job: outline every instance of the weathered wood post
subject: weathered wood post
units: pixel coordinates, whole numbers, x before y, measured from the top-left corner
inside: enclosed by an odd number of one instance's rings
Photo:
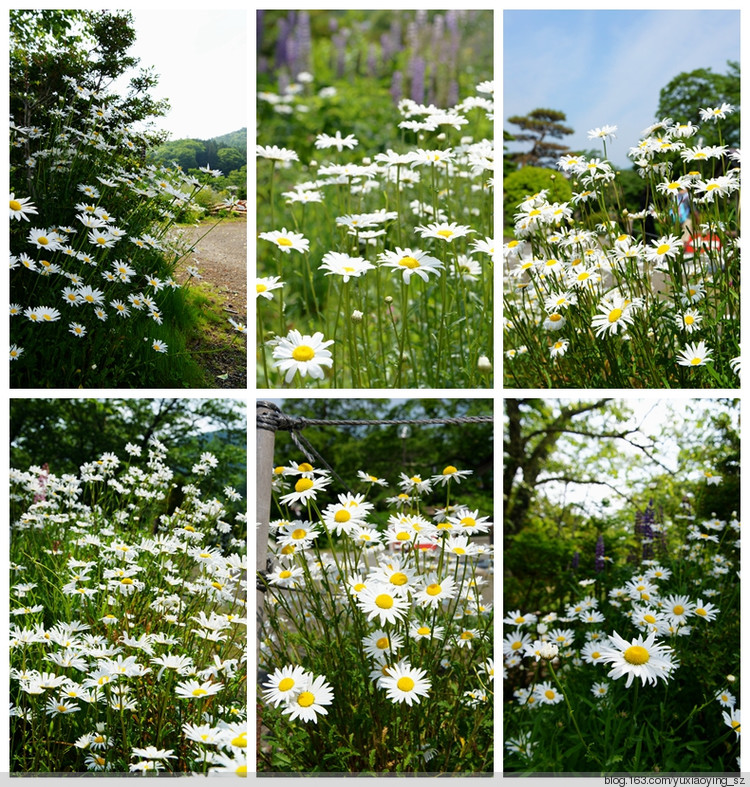
[[[275,431],[274,416],[280,412],[278,406],[266,401],[257,401],[256,406],[256,573],[256,641],[259,642],[264,600],[264,585],[259,574],[264,577],[266,570],[270,513],[271,507]]]
[[[258,656],[260,652],[260,640],[263,612],[265,589],[264,577],[266,570],[270,513],[271,508],[274,449],[276,425],[274,416],[280,412],[279,408],[271,402],[257,401],[256,406],[256,644]],[[256,718],[256,752],[260,749],[262,723],[261,714],[262,708],[258,704]]]

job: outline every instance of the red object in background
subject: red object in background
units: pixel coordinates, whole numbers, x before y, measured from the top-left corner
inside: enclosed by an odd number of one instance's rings
[[[684,246],[684,253],[693,255],[695,252],[695,246],[697,245],[700,251],[721,251],[722,245],[719,236],[715,235],[698,235],[689,239]]]

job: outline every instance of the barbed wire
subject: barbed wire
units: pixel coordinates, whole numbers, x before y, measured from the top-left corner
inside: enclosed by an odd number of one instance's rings
[[[257,401],[256,411],[261,409],[265,412],[257,412],[256,419],[257,428],[275,432],[280,430],[289,432],[291,438],[296,447],[311,464],[317,464],[324,467],[347,491],[351,492],[348,486],[306,438],[298,433],[303,429],[310,426],[362,426],[385,425],[451,425],[493,423],[493,416],[466,416],[431,418],[393,419],[312,419],[299,416],[290,416],[282,412],[276,404],[266,401]]]
[[[290,416],[282,412],[278,406],[269,402],[259,401],[256,407],[265,409],[269,412],[257,413],[257,424],[258,428],[274,431],[282,430],[294,433],[310,426],[364,426],[387,425],[452,425],[493,423],[493,416],[466,416],[427,418],[395,419],[313,419],[300,416]]]

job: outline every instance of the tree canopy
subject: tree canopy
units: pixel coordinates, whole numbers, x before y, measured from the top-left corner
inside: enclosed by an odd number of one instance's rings
[[[168,448],[171,465],[187,476],[203,450],[215,454],[223,471],[203,482],[204,493],[218,494],[225,485],[233,485],[241,494],[246,492],[246,417],[244,405],[229,399],[11,399],[10,412],[11,465],[22,470],[47,464],[52,474],[77,473],[80,466],[110,452],[125,460],[124,447],[129,442],[140,446],[145,456],[148,443],[152,437],[159,439]]]
[[[140,60],[127,53],[136,39],[132,15],[129,11],[118,11],[78,9],[58,10],[23,9],[10,11],[10,110],[15,123],[25,126],[45,126],[49,116],[68,89],[67,80],[72,79],[80,88],[103,94],[107,92],[116,78],[137,66]],[[159,81],[152,69],[142,69],[130,81],[127,96],[108,96],[110,110],[115,104],[129,122],[163,115],[169,107],[166,101],[153,99],[148,93]]]
[[[185,171],[207,166],[213,169],[218,169],[227,175],[247,165],[247,129],[241,129],[225,135],[207,140],[188,138],[168,141],[155,148],[150,154],[150,160],[160,164],[168,164],[175,162]]]
[[[699,523],[715,517],[727,521],[738,517],[739,471],[738,400],[695,400],[675,406],[664,401],[648,405],[658,409],[659,424],[640,403],[602,398],[583,400],[532,399],[508,398],[505,403],[504,470],[504,532],[505,581],[510,595],[524,594],[529,608],[558,603],[548,588],[559,587],[561,578],[585,578],[594,575],[597,541],[604,546],[606,556],[641,562],[643,546],[636,525],[647,520],[664,525],[663,549],[666,555],[679,559],[685,522]]]
[[[668,116],[676,121],[684,123],[690,122],[701,125],[700,133],[705,145],[719,144],[719,129],[714,122],[701,122],[699,110],[711,107],[716,108],[725,103],[731,104],[736,110],[722,121],[720,126],[722,143],[737,148],[740,144],[740,62],[729,60],[727,64],[727,74],[717,74],[710,68],[702,68],[678,74],[660,91],[659,102],[656,112],[656,121]]]
[[[557,110],[542,108],[536,108],[524,116],[516,115],[508,118],[508,122],[519,127],[521,131],[512,133],[513,140],[519,142],[529,142],[533,144],[530,150],[505,154],[519,167],[530,165],[544,167],[554,166],[559,157],[569,151],[569,147],[553,141],[574,133],[573,129],[565,125],[566,113]]]

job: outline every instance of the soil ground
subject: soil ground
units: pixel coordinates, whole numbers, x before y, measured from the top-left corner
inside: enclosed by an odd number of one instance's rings
[[[212,220],[197,226],[180,227],[175,234],[187,243],[195,244],[195,250],[178,263],[176,278],[182,282],[188,278],[186,271],[187,266],[196,266],[202,279],[191,283],[198,293],[209,300],[209,309],[224,315],[224,320],[219,322],[207,320],[202,327],[200,338],[190,346],[199,362],[213,378],[213,386],[219,388],[245,388],[247,384],[247,364],[246,337],[238,334],[228,321],[231,317],[235,322],[247,324],[247,222],[243,219],[219,221],[212,227]]]

